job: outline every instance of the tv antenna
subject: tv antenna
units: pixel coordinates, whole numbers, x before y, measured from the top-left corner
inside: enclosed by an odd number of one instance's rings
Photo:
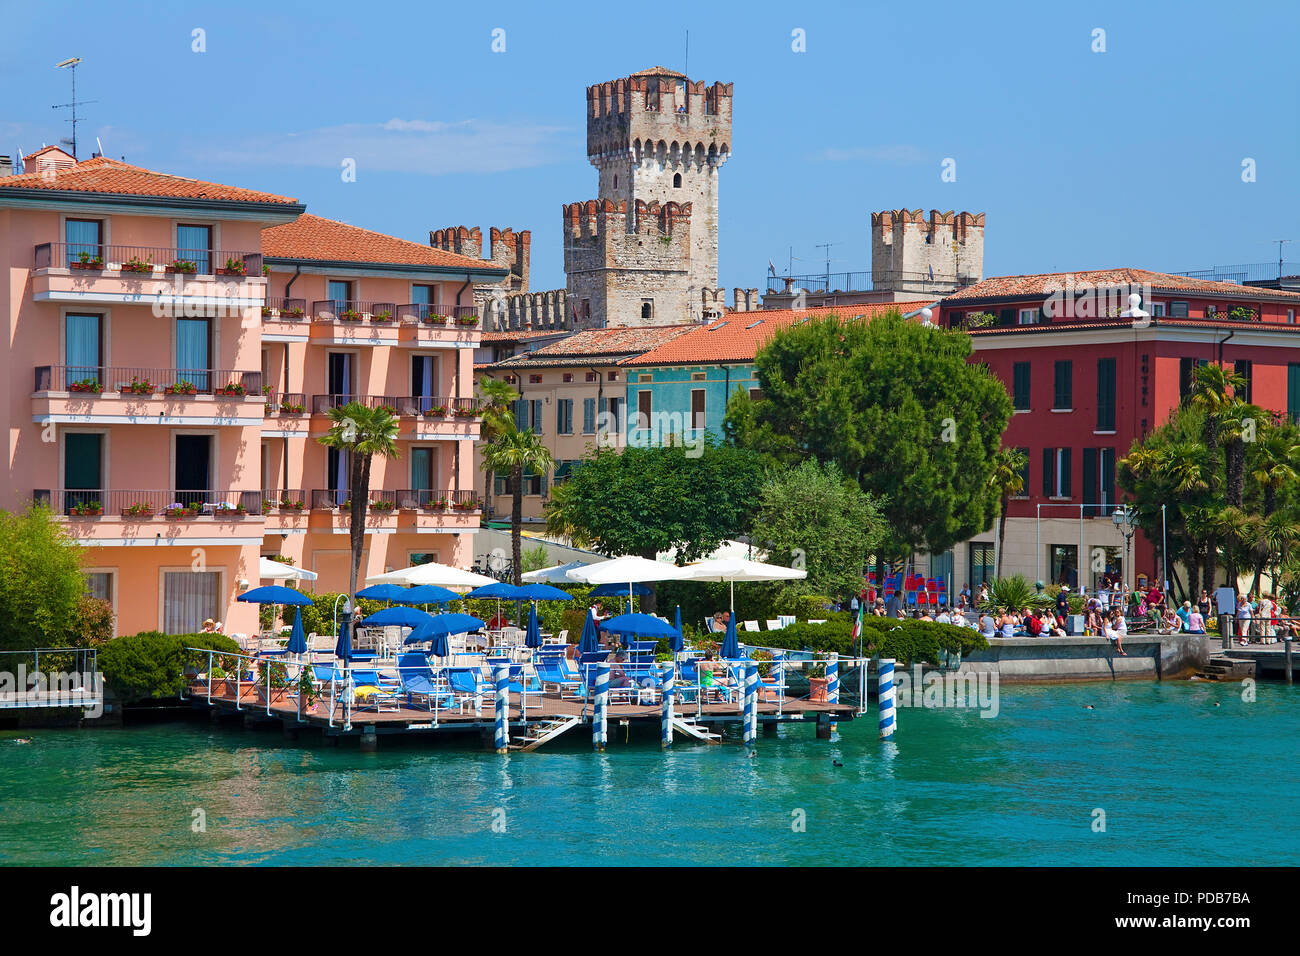
[[[63,140],[70,145],[74,161],[77,157],[77,124],[83,120],[78,119],[77,112],[77,106],[97,102],[96,100],[86,101],[78,101],[76,95],[75,74],[76,68],[83,60],[79,57],[71,57],[55,65],[57,69],[70,69],[72,80],[72,101],[66,104],[54,105],[53,109],[71,109],[71,117],[69,121],[72,125],[72,135],[70,140]]]
[[[1283,276],[1284,267],[1283,260],[1283,250],[1285,244],[1300,241],[1295,239],[1280,239],[1275,241],[1278,245],[1279,249],[1278,258],[1278,275],[1279,281]]]
[[[841,242],[828,242],[830,243],[817,244],[816,248],[825,249],[825,270],[826,280],[829,286],[830,266],[831,258],[829,254],[831,248],[835,245],[842,244]]]

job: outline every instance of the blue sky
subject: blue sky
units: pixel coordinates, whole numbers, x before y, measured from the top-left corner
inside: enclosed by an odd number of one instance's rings
[[[0,153],[28,152],[68,134],[63,112],[50,108],[69,99],[68,75],[53,64],[80,55],[78,93],[88,100],[80,143],[84,157],[99,135],[106,153],[147,167],[300,197],[311,212],[424,242],[429,228],[462,224],[532,229],[534,289],[561,287],[560,204],[595,196],[596,174],[585,158],[584,87],[656,64],[681,69],[689,29],[691,78],[735,82],[733,157],[721,170],[720,285],[762,285],[769,258],[783,271],[792,245],[796,272],[824,269],[819,243],[833,242],[832,272],[870,268],[869,212],[902,206],[987,212],[985,275],[1133,265],[1169,271],[1277,259],[1276,239],[1300,239],[1299,3],[1200,3],[622,4],[262,3],[4,3],[0,69],[8,101],[0,119]],[[342,159],[357,160],[356,182],[342,182]],[[956,182],[940,181],[943,159],[956,160]],[[506,52],[491,52],[493,29],[505,29]],[[1245,158],[1255,160],[1256,182],[1241,181]],[[192,52],[194,29],[205,30],[206,52]],[[792,52],[794,29],[804,30],[807,52]],[[1091,51],[1097,28],[1105,31],[1106,53]]]

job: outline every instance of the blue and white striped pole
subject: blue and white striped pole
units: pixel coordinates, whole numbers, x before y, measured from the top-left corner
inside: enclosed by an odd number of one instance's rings
[[[894,659],[883,659],[879,661],[878,682],[879,731],[881,740],[892,737],[896,727],[895,712]]]
[[[507,665],[501,664],[495,670],[495,745],[497,754],[503,754],[508,752],[508,701],[509,669]]]
[[[744,721],[743,738],[746,746],[752,747],[756,744],[757,730],[758,667],[756,663],[750,661],[745,666],[744,679],[745,683],[744,696]]]
[[[827,689],[827,701],[832,704],[839,704],[839,676],[838,653],[832,652],[828,656],[826,667]]]
[[[607,710],[610,676],[610,664],[602,662],[596,665],[597,669],[594,698],[593,719],[593,745],[595,750],[603,753],[607,739]]]
[[[662,705],[661,718],[661,748],[671,748],[673,741],[674,697],[675,677],[675,665],[672,661],[665,664],[661,674]]]

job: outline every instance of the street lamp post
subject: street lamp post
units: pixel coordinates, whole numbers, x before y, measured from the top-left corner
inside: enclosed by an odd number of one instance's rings
[[[1131,560],[1130,553],[1131,540],[1135,533],[1135,527],[1137,519],[1137,512],[1126,504],[1122,504],[1113,511],[1111,517],[1117,529],[1125,536],[1125,563],[1126,567],[1125,578],[1129,576]]]

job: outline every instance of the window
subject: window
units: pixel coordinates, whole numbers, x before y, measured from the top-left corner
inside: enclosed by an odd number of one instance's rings
[[[1101,431],[1115,431],[1116,394],[1116,358],[1102,358],[1097,361],[1097,421],[1096,430]]]
[[[430,490],[434,487],[435,465],[435,450],[431,447],[413,447],[411,451],[411,489],[417,492]],[[428,496],[418,496],[426,500]]]
[[[1153,302],[1151,308],[1151,313],[1153,317],[1161,317],[1165,316],[1165,304],[1162,302]]]
[[[691,429],[704,429],[706,425],[706,393],[704,389],[691,389]]]
[[[421,284],[413,284],[411,290],[412,304],[417,306],[417,316],[420,321],[426,321],[430,315],[436,313],[439,307],[437,301],[437,287],[433,285]]]
[[[598,373],[588,371],[590,372],[585,373],[585,382],[597,382],[599,379]]]
[[[1179,376],[1179,391],[1180,401],[1187,398],[1191,393],[1195,384],[1195,371],[1201,363],[1200,358],[1182,357],[1180,361]]]
[[[1287,367],[1287,419],[1293,423],[1300,423],[1300,363],[1289,363]]]
[[[648,429],[650,426],[652,411],[652,402],[653,392],[650,390],[639,390],[637,394],[638,409],[637,412],[637,423],[636,427],[639,429]]]
[[[191,634],[199,632],[205,619],[220,619],[220,572],[212,571],[201,572],[186,570],[177,572],[164,572],[163,591],[164,615],[163,630],[169,634]]]
[[[691,381],[705,381],[708,373],[700,371],[702,372],[691,372]]]
[[[1247,403],[1252,402],[1253,380],[1253,360],[1235,360],[1234,365],[1234,373],[1242,379],[1244,383],[1239,390],[1238,398]]]
[[[1042,491],[1045,497],[1062,498],[1071,498],[1071,448],[1044,448],[1042,457],[1043,471]]]
[[[212,227],[203,225],[177,225],[177,244],[176,259],[195,263],[197,274],[212,274]],[[224,261],[219,266],[224,267]]]
[[[1049,558],[1050,578],[1053,583],[1073,587],[1077,587],[1078,545],[1049,545]]]
[[[573,373],[562,373],[562,383],[571,383],[573,380]]]
[[[618,371],[610,371],[607,375],[607,381],[614,382],[618,380]]]
[[[675,173],[673,180],[673,188],[680,188],[682,184],[682,177],[680,173]]]
[[[582,430],[583,434],[594,434],[596,429],[596,398],[584,398],[583,403],[583,423]]]
[[[1294,324],[1296,320],[1295,317],[1295,309],[1287,309],[1287,324]]]
[[[547,478],[545,474],[534,474],[530,471],[526,471],[523,476],[523,494],[533,496],[545,496],[547,491]]]
[[[101,220],[76,219],[66,219],[65,224],[65,238],[66,258],[65,267],[75,261],[79,261],[83,252],[87,259],[103,258],[102,241],[103,225]]]
[[[1031,366],[1030,362],[1015,362],[1013,368],[1013,401],[1015,410],[1030,410],[1030,372]]]
[[[327,284],[327,297],[333,304],[333,308],[336,313],[345,308],[352,299],[352,285],[351,281],[331,280]]]
[[[210,383],[210,364],[211,320],[204,318],[195,319],[185,318],[176,320],[176,373],[178,378],[187,380],[196,386],[199,393],[209,392]]]
[[[1084,448],[1082,456],[1082,485],[1083,513],[1084,517],[1108,516],[1113,512],[1116,501],[1115,494],[1115,471],[1116,465],[1115,450],[1111,448]]]
[[[1019,310],[1019,325],[1031,325],[1036,323],[1038,316],[1038,309],[1022,309]]]
[[[1169,304],[1169,316],[1175,318],[1187,318],[1189,314],[1189,304],[1185,301],[1171,301]]]
[[[538,374],[529,374],[529,384],[542,384],[542,375]]]
[[[1072,360],[1057,360],[1055,364],[1054,397],[1053,410],[1067,410],[1072,409]]]
[[[653,317],[653,299],[642,299],[641,304],[641,317],[644,319],[648,319]]]
[[[437,563],[439,559],[439,552],[410,552],[408,555],[409,566],[414,566],[429,563]]]
[[[557,434],[568,435],[573,433],[573,398],[557,399],[556,404]]]
[[[105,601],[112,605],[113,601],[113,572],[85,572],[86,589],[85,593],[92,598]]]
[[[749,396],[752,401],[758,401],[762,399],[763,393],[761,388],[751,388],[749,391]]]
[[[970,543],[969,550],[970,557],[968,577],[971,588],[977,592],[981,584],[994,578],[994,545],[990,543]]]
[[[103,363],[102,316],[98,314],[76,314],[70,313],[65,316],[65,386],[87,379],[92,379],[102,386],[101,377],[101,367]]]

